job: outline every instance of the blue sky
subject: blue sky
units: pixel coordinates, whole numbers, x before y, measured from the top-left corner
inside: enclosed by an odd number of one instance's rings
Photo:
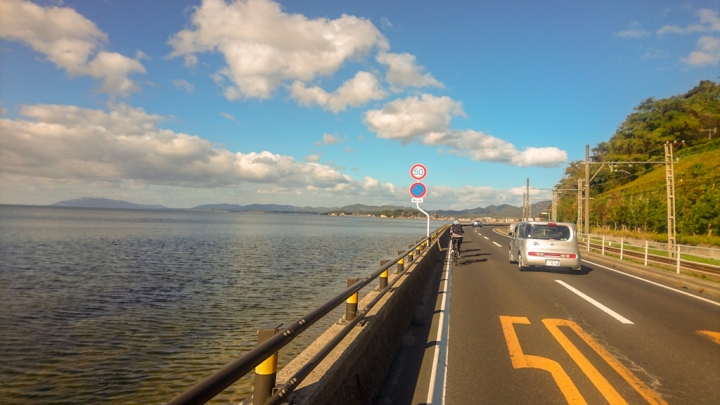
[[[339,206],[356,203],[410,206],[410,167],[417,162],[427,165],[425,209],[460,209],[502,204],[520,205],[526,180],[539,189],[554,187],[570,161],[584,159],[585,147],[607,140],[635,106],[648,97],[662,98],[686,92],[702,80],[720,78],[720,1],[499,2],[495,1],[326,1],[214,0],[174,1],[80,0],[49,1],[0,0],[0,203],[40,205],[81,197],[101,197],[181,208],[210,203],[269,203],[318,206]],[[547,198],[547,191],[535,190],[533,198]]]

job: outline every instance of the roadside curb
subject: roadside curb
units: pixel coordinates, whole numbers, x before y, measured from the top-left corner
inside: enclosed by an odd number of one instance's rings
[[[621,272],[628,273],[644,277],[655,282],[671,287],[678,288],[715,301],[720,302],[720,283],[698,279],[694,277],[683,274],[678,274],[669,271],[641,265],[592,252],[581,251],[583,261],[589,260]]]

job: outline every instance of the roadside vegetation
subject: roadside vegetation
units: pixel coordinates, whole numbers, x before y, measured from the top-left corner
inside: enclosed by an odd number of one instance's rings
[[[705,79],[685,94],[658,100],[650,98],[641,102],[618,128],[607,142],[601,142],[592,149],[590,160],[594,162],[663,162],[665,158],[664,143],[673,142],[675,162],[674,167],[675,183],[677,238],[680,244],[720,246],[720,84]],[[609,166],[596,164],[590,166],[592,180],[590,186],[591,199],[590,221],[593,232],[667,242],[667,212],[666,173],[664,164],[633,163]],[[564,192],[559,199],[558,216],[560,220],[575,222],[577,218],[577,192]],[[556,189],[577,189],[578,180],[585,177],[584,160],[570,163]]]

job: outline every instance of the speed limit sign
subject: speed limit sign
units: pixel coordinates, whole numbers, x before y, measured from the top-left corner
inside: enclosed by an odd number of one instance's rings
[[[422,164],[416,164],[411,167],[410,172],[412,178],[418,181],[423,179],[427,174],[427,170],[425,166]]]

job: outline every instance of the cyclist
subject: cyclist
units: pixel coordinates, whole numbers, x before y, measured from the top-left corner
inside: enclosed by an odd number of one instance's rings
[[[461,246],[463,240],[464,232],[463,228],[458,219],[455,219],[451,227],[450,231],[452,240],[457,242],[458,256],[460,258]]]

